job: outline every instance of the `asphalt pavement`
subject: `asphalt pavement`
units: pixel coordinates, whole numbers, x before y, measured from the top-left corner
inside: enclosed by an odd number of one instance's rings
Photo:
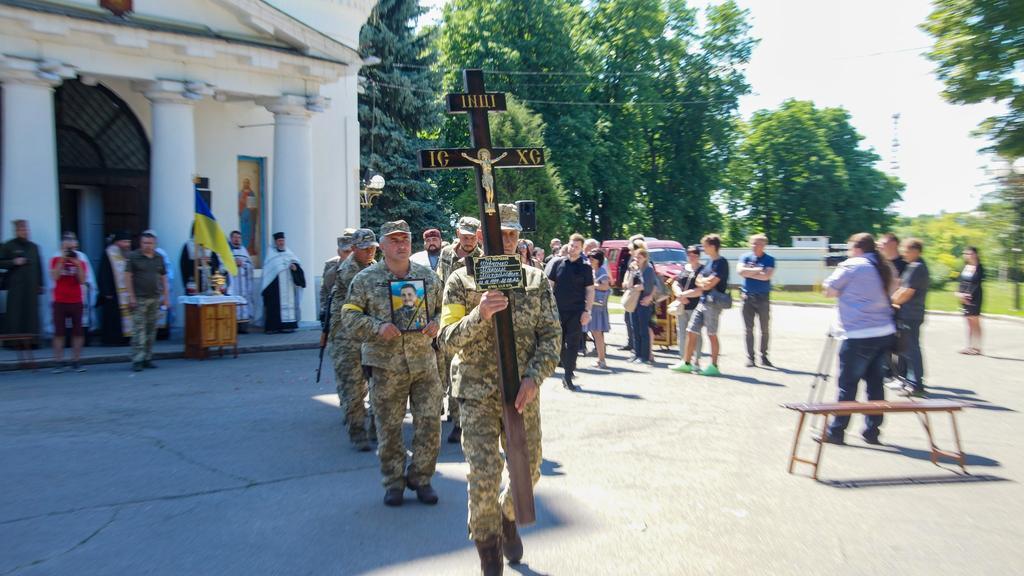
[[[771,355],[778,369],[744,368],[740,311],[726,311],[722,326],[722,378],[668,372],[676,353],[659,351],[656,368],[625,363],[626,353],[610,349],[610,370],[593,369],[594,357],[580,358],[579,393],[563,390],[556,375],[543,384],[541,396],[544,443],[543,475],[536,492],[538,523],[524,530],[525,564],[505,569],[510,574],[1020,574],[1023,565],[1024,461],[1019,432],[1024,423],[1024,324],[986,321],[986,357],[962,357],[963,320],[955,317],[929,317],[924,338],[928,382],[933,396],[973,402],[959,419],[969,476],[947,462],[935,467],[929,460],[925,434],[912,413],[887,417],[880,448],[861,443],[857,435],[861,419],[854,417],[846,447],[826,446],[819,483],[801,466],[792,476],[785,471],[797,417],[778,404],[806,400],[831,311],[825,309],[775,306]],[[134,374],[123,364],[90,365],[87,373],[9,372],[0,374],[0,575],[185,574],[477,574],[476,551],[466,537],[466,471],[459,446],[443,443],[434,485],[442,498],[436,507],[421,505],[409,491],[403,508],[385,508],[376,455],[352,451],[343,435],[332,374],[314,384],[317,351],[306,349],[203,360],[162,360],[157,369]],[[934,418],[940,445],[952,440],[947,418]],[[620,315],[613,315],[613,346],[625,340]]]

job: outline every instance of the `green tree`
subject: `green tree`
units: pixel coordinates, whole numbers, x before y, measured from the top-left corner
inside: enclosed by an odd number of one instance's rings
[[[425,12],[417,0],[381,0],[360,33],[360,52],[365,56],[373,55],[381,58],[381,64],[363,69],[365,92],[359,96],[359,118],[361,130],[361,176],[364,180],[372,173],[381,173],[388,181],[384,192],[370,209],[364,209],[361,220],[363,226],[377,229],[383,222],[404,219],[414,231],[449,224],[450,214],[443,202],[438,202],[435,188],[417,168],[417,151],[429,144],[419,136],[436,128],[441,112],[437,96],[440,79],[427,67],[437,58],[431,31],[416,32],[415,20]],[[397,67],[396,62],[410,67]]]
[[[543,140],[548,152],[546,160],[555,167],[575,205],[588,206],[593,186],[591,168],[594,153],[592,144],[595,122],[593,112],[585,107],[566,106],[557,103],[586,100],[586,83],[577,75],[585,72],[571,31],[582,16],[578,2],[567,0],[454,0],[445,4],[438,41],[440,67],[445,72],[444,85],[448,90],[461,91],[463,87],[459,69],[475,67],[486,69],[487,90],[512,93],[543,119]],[[446,120],[442,136],[446,146],[468,145],[468,127],[464,117],[456,116]],[[448,189],[462,189],[468,179],[463,175],[438,174],[437,178],[443,193]],[[539,72],[537,76],[522,76],[506,72],[525,70]],[[573,212],[570,221],[556,223],[576,226],[580,224]],[[547,214],[538,213],[539,219],[549,218]],[[509,142],[510,147],[524,144]]]
[[[534,233],[526,233],[522,236],[532,239],[539,247],[546,247],[551,238],[563,235],[571,224],[572,212],[563,186],[555,168],[549,164],[543,168],[495,170],[495,182],[496,194],[500,202],[513,202],[517,200],[533,200],[537,202],[538,230]],[[513,98],[508,98],[508,111],[492,115],[490,120],[493,144],[497,147],[543,147],[544,124],[540,115],[534,113]],[[456,213],[476,215],[479,211],[473,171],[461,170],[466,176],[453,202]]]
[[[992,138],[996,150],[1002,155],[1012,158],[1024,156],[1024,75],[1020,72],[1024,61],[1024,0],[933,0],[934,9],[921,27],[935,38],[935,44],[927,56],[938,64],[937,75],[947,85],[943,95],[952,102],[959,104],[971,104],[990,100],[1005,103],[1009,110],[1004,114],[987,118],[980,127],[980,131]]]
[[[788,100],[777,111],[762,110],[755,113],[748,125],[729,168],[727,191],[731,216],[729,227],[730,240],[736,241],[753,232],[763,232],[775,243],[786,244],[792,236],[811,234],[845,238],[857,231],[877,231],[889,224],[892,217],[886,210],[898,198],[903,184],[873,167],[879,158],[874,152],[860,148],[861,137],[850,123],[849,113],[841,109],[816,109],[811,102]]]

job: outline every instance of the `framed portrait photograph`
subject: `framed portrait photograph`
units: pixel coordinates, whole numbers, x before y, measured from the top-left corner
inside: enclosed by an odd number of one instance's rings
[[[425,280],[421,279],[390,280],[389,286],[392,322],[403,332],[418,332],[424,329],[430,321],[425,292]]]

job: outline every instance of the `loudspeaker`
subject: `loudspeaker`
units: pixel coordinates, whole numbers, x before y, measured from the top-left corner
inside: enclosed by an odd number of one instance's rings
[[[519,217],[519,222],[524,232],[536,232],[536,202],[532,200],[520,200],[515,203],[518,209]]]

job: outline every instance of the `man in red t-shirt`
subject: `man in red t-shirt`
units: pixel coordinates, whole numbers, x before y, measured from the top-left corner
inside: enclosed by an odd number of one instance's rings
[[[65,242],[62,254],[51,259],[49,268],[51,277],[55,284],[53,292],[53,310],[54,332],[53,344],[56,366],[52,372],[63,373],[63,353],[67,320],[71,319],[72,331],[73,359],[71,369],[80,372],[84,371],[79,362],[82,347],[84,343],[84,335],[82,325],[83,301],[81,285],[85,283],[87,275],[87,263],[78,258],[74,250],[67,247]],[[68,233],[64,234],[67,241]]]

